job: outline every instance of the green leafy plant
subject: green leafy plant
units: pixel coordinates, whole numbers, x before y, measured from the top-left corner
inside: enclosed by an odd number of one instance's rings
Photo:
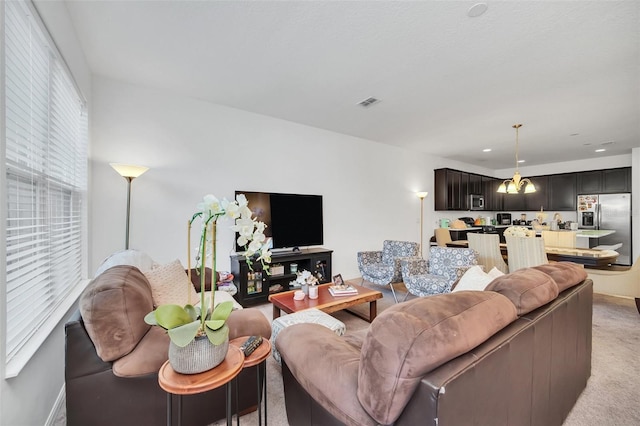
[[[238,233],[238,245],[245,247],[245,259],[252,270],[252,257],[256,256],[261,263],[263,271],[268,272],[271,255],[264,233],[266,225],[252,217],[246,198],[243,194],[239,194],[235,201],[219,200],[214,195],[206,195],[201,203],[197,206],[198,210],[188,223],[188,235],[190,236],[193,223],[198,218],[202,220],[202,229],[196,258],[197,270],[200,277],[200,301],[199,306],[188,304],[184,307],[173,304],[161,305],[144,317],[146,323],[159,326],[166,329],[172,342],[178,346],[183,347],[187,345],[196,337],[206,335],[211,343],[215,345],[222,344],[228,337],[229,330],[226,321],[233,308],[233,302],[227,301],[215,306],[216,264],[216,224],[219,217],[228,217],[234,219],[236,223],[230,228]],[[212,266],[211,271],[212,283],[210,304],[205,297],[205,266],[207,257],[211,257]],[[207,246],[211,247],[210,254],[207,253]]]

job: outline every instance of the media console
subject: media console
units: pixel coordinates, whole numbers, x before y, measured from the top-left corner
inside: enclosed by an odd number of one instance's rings
[[[276,252],[272,254],[271,268],[273,272],[269,275],[263,271],[260,262],[253,262],[253,271],[251,271],[246,263],[244,255],[234,255],[230,257],[231,263],[231,271],[234,275],[234,283],[239,290],[235,296],[241,305],[246,306],[267,302],[269,294],[290,290],[289,283],[297,278],[297,274],[291,272],[291,265],[296,263],[298,271],[306,270],[318,277],[320,284],[330,282],[332,278],[331,271],[331,264],[332,250],[321,248],[310,248],[297,251]]]

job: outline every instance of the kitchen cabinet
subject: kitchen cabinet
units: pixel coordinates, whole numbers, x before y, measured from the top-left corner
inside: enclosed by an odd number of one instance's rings
[[[577,174],[577,194],[596,194],[601,192],[602,188],[602,174],[600,169],[595,171],[589,171],[581,172]]]
[[[496,193],[499,186],[503,181],[503,180],[482,176],[482,187],[483,189],[482,194],[484,195],[485,205],[485,210],[490,211],[499,211],[503,209],[503,201],[502,194]]]
[[[500,194],[496,192],[502,180],[486,176],[449,169],[435,169],[435,210],[468,210],[470,206],[469,194],[483,194],[485,199],[485,211],[540,211],[541,206],[544,210],[561,211],[576,211],[577,195],[582,194],[590,194],[632,192],[631,167],[613,169],[528,177],[536,187],[536,193],[526,194],[522,191],[517,194]]]
[[[435,183],[435,193],[434,202],[436,211],[441,210],[467,210],[469,203],[468,191],[469,177],[468,173],[450,169],[437,169],[434,171]]]
[[[602,172],[602,193],[608,193],[631,192],[631,168],[627,167],[628,168],[623,168],[604,170]]]
[[[599,170],[577,173],[577,194],[591,194],[608,193],[631,192],[632,187],[631,182],[631,168],[628,167],[613,169]]]
[[[575,211],[577,207],[577,194],[576,190],[577,186],[577,178],[576,173],[568,173],[566,174],[550,175],[548,180],[549,194],[549,204],[548,209],[555,211]]]
[[[483,194],[482,177],[483,176],[479,175],[470,173],[468,175],[468,185],[467,192],[470,196],[472,194],[476,195]]]
[[[529,177],[530,181],[535,185],[536,189],[535,193],[524,194],[524,187],[520,190],[523,194],[524,206],[524,210],[529,211],[540,211],[541,209],[548,210],[548,192],[549,194],[548,176],[537,176],[535,177]]]

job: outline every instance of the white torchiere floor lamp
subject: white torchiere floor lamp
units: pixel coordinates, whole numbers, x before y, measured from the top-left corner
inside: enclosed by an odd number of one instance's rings
[[[138,177],[147,171],[148,167],[127,164],[115,163],[110,163],[110,166],[118,172],[123,177],[127,180],[127,197],[126,220],[125,250],[129,248],[129,236],[130,214],[131,190],[131,186],[132,180]]]
[[[429,192],[417,192],[416,194],[420,200],[420,254],[422,257],[423,253],[423,208],[424,200],[427,196]]]

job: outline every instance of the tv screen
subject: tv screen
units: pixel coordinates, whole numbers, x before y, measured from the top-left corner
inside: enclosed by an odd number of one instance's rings
[[[267,225],[265,236],[272,238],[273,249],[294,248],[319,245],[323,245],[323,216],[322,195],[309,195],[255,192],[249,191],[236,191],[236,195],[244,194],[248,201],[248,205],[256,218]],[[244,247],[236,247],[237,251],[242,251]]]

